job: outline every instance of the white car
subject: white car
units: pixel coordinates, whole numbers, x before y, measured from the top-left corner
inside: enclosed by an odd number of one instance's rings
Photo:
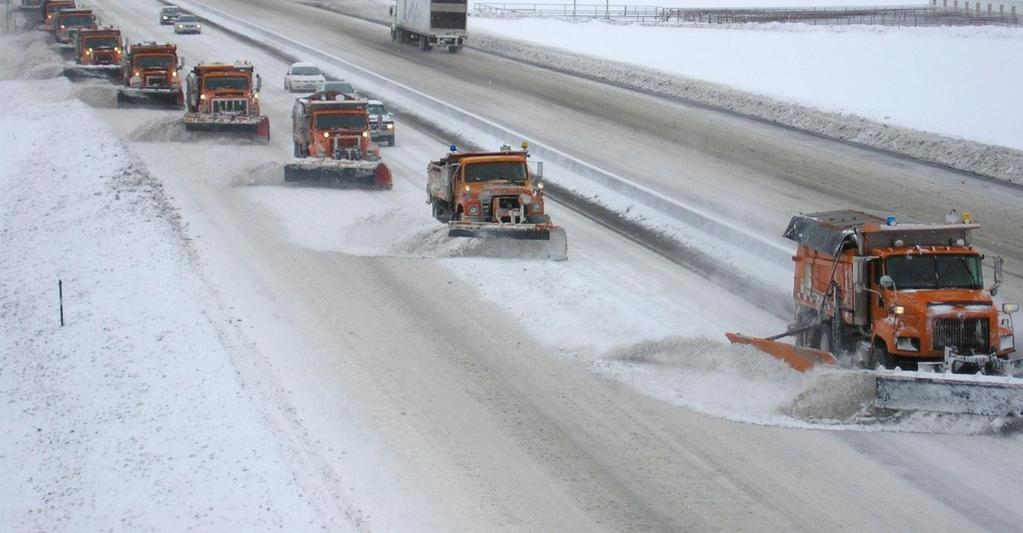
[[[321,90],[326,81],[325,77],[321,70],[316,66],[309,63],[299,62],[290,66],[285,76],[284,86],[286,91],[293,92],[316,92]]]
[[[196,16],[187,14],[180,14],[176,20],[174,30],[176,34],[185,34],[183,33],[197,34],[201,33],[201,25],[199,20]]]

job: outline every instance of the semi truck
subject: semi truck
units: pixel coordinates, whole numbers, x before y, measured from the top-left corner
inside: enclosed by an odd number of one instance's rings
[[[427,51],[434,47],[445,47],[452,53],[458,52],[467,42],[467,0],[397,0],[395,5],[389,9],[392,17],[391,30],[392,41],[400,43],[415,43],[422,51]]]

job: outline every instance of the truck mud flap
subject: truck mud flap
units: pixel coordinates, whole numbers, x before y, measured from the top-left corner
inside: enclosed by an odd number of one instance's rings
[[[877,407],[889,409],[994,416],[1023,415],[1023,379],[997,376],[965,375],[953,375],[919,372],[879,371],[876,378],[877,395],[875,401]]]

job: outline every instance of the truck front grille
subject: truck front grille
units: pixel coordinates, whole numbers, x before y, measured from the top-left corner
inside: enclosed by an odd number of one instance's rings
[[[146,76],[145,81],[145,86],[150,87],[169,87],[169,84],[167,80],[166,76]]]
[[[989,320],[985,318],[942,318],[933,320],[933,350],[943,352],[946,346],[954,346],[959,353],[986,353],[990,352],[989,337]]]
[[[230,114],[234,115],[241,114],[246,114],[248,109],[248,101],[245,99],[214,99],[212,102],[212,112],[215,114]]]

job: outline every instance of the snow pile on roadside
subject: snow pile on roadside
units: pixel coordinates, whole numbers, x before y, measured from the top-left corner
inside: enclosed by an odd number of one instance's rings
[[[188,527],[207,530],[339,528],[333,517],[314,507],[315,496],[299,484],[286,456],[237,375],[227,344],[233,342],[231,319],[222,314],[198,274],[178,220],[161,187],[84,103],[70,98],[75,89],[63,78],[38,82],[0,81],[0,136],[5,140],[0,167],[0,273],[0,418],[6,433],[0,439],[0,469],[6,476],[0,487],[0,522],[12,530],[145,530]],[[58,325],[57,279],[63,279],[66,327]],[[10,50],[27,38],[5,38],[0,49]],[[4,64],[4,73],[21,67]]]

